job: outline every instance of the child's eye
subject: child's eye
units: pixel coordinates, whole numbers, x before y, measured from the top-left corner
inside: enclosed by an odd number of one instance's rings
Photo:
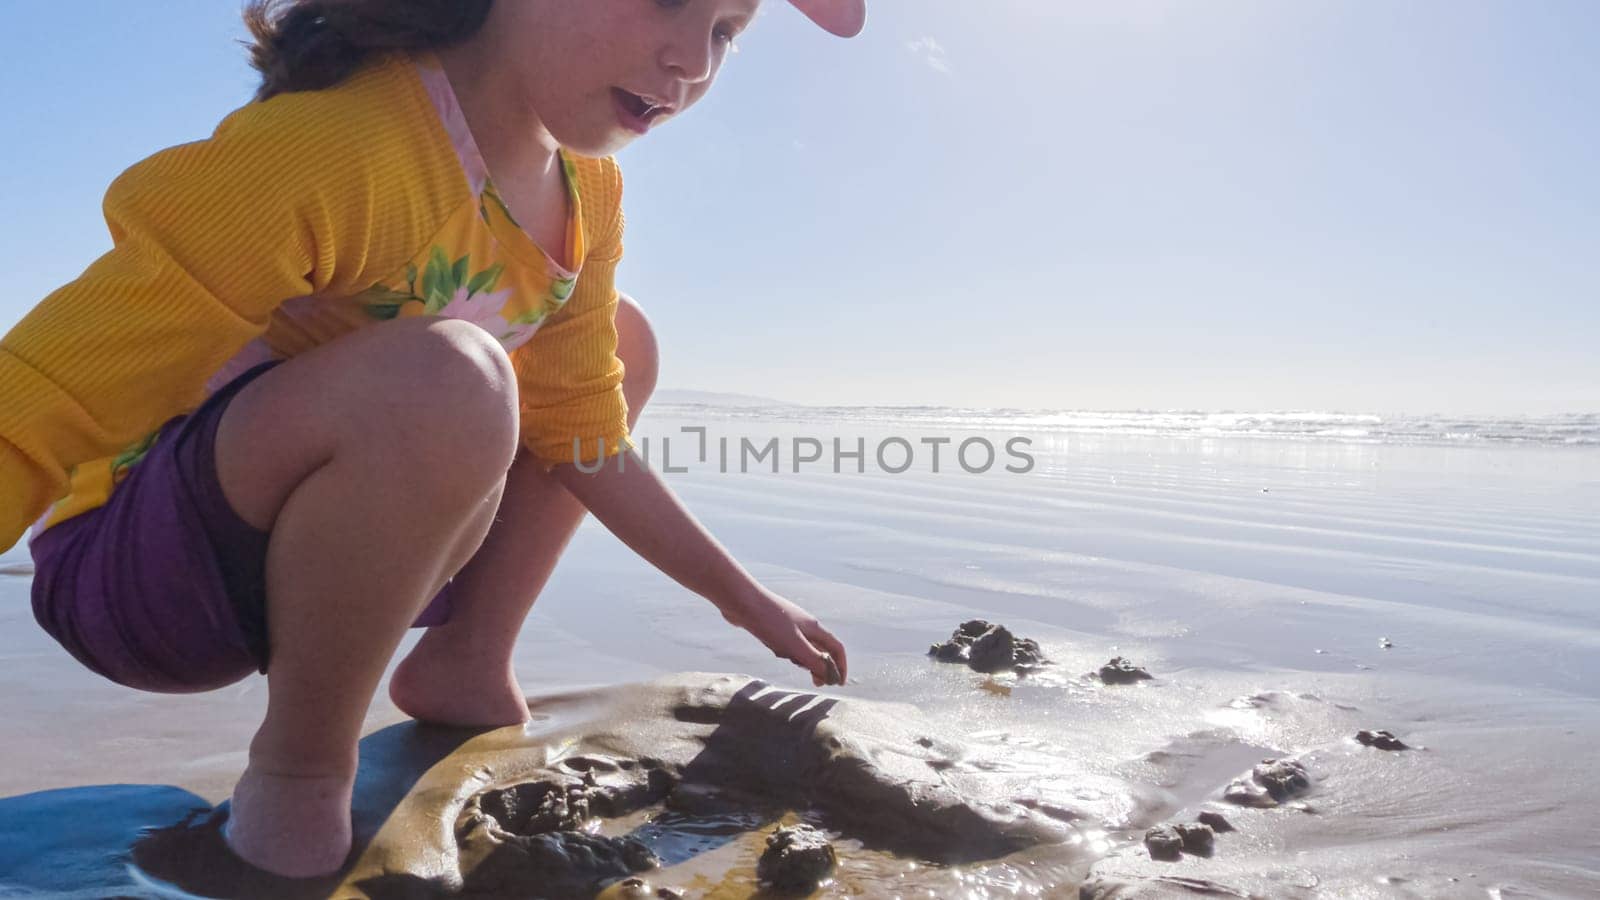
[[[742,29],[731,25],[724,24],[716,27],[713,32],[713,38],[719,45],[732,47],[734,41]],[[677,9],[686,6],[691,0],[654,0],[657,6],[664,9]]]
[[[717,25],[713,35],[718,44],[727,46],[736,52],[737,48],[735,43],[737,39],[744,31],[748,23],[740,19],[735,18],[723,22]]]

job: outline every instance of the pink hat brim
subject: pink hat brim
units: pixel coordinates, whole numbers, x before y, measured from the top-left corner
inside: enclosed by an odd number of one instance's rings
[[[822,28],[840,37],[853,37],[860,33],[864,27],[866,18],[865,0],[790,0],[791,3]]]

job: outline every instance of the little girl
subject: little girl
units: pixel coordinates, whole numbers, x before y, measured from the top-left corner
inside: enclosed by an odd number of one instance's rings
[[[657,362],[652,332],[639,309],[612,284],[624,233],[615,151],[696,103],[712,84],[733,39],[755,16],[759,0],[256,0],[246,9],[263,82],[256,100],[227,116],[210,139],[166,149],[131,167],[110,186],[104,206],[115,248],[42,302],[0,342],[0,548],[10,548],[33,522],[35,617],[84,666],[125,686],[170,693],[211,690],[264,671],[270,700],[231,803],[227,840],[241,858],[281,876],[315,876],[338,869],[351,849],[350,805],[362,719],[389,660],[409,626],[429,628],[391,678],[392,701],[420,721],[487,727],[524,723],[529,714],[510,662],[519,627],[586,510],[635,551],[822,684],[847,677],[846,649],[806,611],[759,585],[684,508],[635,451],[628,434],[653,387]],[[865,0],[791,0],[819,25],[846,37],[861,30]]]

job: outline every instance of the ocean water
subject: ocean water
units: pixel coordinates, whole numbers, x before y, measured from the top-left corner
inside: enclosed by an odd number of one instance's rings
[[[1600,446],[1600,412],[1536,416],[1477,416],[1395,415],[1315,411],[1091,411],[919,406],[869,406],[731,405],[679,402],[671,404],[669,413],[689,417],[820,423],[856,423],[913,427],[1010,429],[1038,434],[1247,437],[1371,443],[1514,444]]]
[[[1075,896],[1085,882],[1108,896],[1222,895],[1367,897],[1600,897],[1600,780],[1593,772],[1600,732],[1600,459],[1595,417],[1477,420],[1284,414],[1037,414],[941,409],[716,408],[680,404],[651,410],[640,432],[656,465],[670,443],[671,483],[762,581],[809,607],[851,644],[854,683],[841,694],[914,702],[957,734],[1014,757],[1046,801],[1084,810],[1090,823],[1077,846],[950,872],[860,860],[832,889],[834,896]],[[926,646],[971,616],[1003,623],[1038,640],[1059,664],[1045,677],[996,680],[926,658]],[[700,630],[692,608],[652,617],[653,647],[629,646],[631,659],[664,665],[690,646],[713,667],[781,678],[782,670],[753,649]],[[1226,784],[1265,757],[1300,758],[1312,772],[1313,791],[1287,809],[1239,810],[1217,802]],[[1221,838],[1214,858],[1152,863],[1138,842],[1145,827],[1222,809],[1241,830]],[[1113,655],[1131,656],[1158,677],[1136,688],[1105,688],[1082,676]],[[1358,729],[1389,729],[1419,750],[1386,754],[1354,742]],[[950,451],[972,440],[998,449],[996,465],[955,465]],[[1028,464],[1009,472],[1004,447],[1025,438]],[[779,457],[739,464],[744,443]],[[640,593],[660,575],[641,571]],[[946,451],[937,470],[929,448]]]
[[[1046,414],[946,409],[840,409],[653,404],[636,432],[646,455],[711,532],[761,583],[810,609],[848,644],[852,679],[835,696],[913,703],[948,735],[993,756],[993,777],[1025,781],[1040,801],[1079,812],[1075,841],[969,866],[929,866],[871,851],[838,834],[844,867],[818,897],[1040,897],[1117,896],[1408,897],[1600,897],[1600,779],[1593,774],[1600,735],[1600,454],[1594,417],[1476,420],[1283,414]],[[195,698],[138,695],[94,679],[31,625],[24,571],[0,578],[0,757],[0,827],[19,796],[48,788],[140,784],[216,802],[226,797],[265,700],[260,678]],[[643,679],[682,670],[738,672],[800,687],[805,677],[723,622],[715,610],[634,555],[591,518],[577,535],[518,640],[516,672],[528,692]],[[1040,641],[1054,665],[1034,678],[990,677],[928,659],[926,649],[968,618],[986,618]],[[702,897],[749,897],[755,837],[666,870],[656,880]],[[1312,775],[1311,791],[1278,809],[1242,809],[1219,802],[1226,785],[1264,757],[1301,759]],[[1145,828],[1221,809],[1239,830],[1219,837],[1214,857],[1153,863],[1138,842]],[[1111,688],[1084,677],[1114,654],[1132,658],[1157,677],[1138,686]],[[1357,729],[1390,729],[1417,750],[1388,754],[1355,743]],[[400,719],[380,694],[368,723],[375,730]]]

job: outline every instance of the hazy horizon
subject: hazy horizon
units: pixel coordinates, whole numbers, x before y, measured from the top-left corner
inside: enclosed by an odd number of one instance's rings
[[[1081,406],[1014,406],[1002,404],[975,405],[942,403],[879,402],[829,403],[800,401],[732,391],[702,389],[660,385],[652,396],[652,402],[678,403],[693,402],[688,395],[694,395],[709,403],[721,398],[742,401],[758,401],[785,406],[850,408],[859,407],[884,408],[962,408],[1047,413],[1080,412],[1086,413],[1157,414],[1191,413],[1200,414],[1320,414],[1330,415],[1412,417],[1442,417],[1459,416],[1463,418],[1500,417],[1543,419],[1562,417],[1600,417],[1600,408],[1561,410],[1543,413],[1503,411],[1475,412],[1457,412],[1442,410],[1427,410],[1288,407],[1274,408],[1182,407],[1150,407],[1136,408]]]

